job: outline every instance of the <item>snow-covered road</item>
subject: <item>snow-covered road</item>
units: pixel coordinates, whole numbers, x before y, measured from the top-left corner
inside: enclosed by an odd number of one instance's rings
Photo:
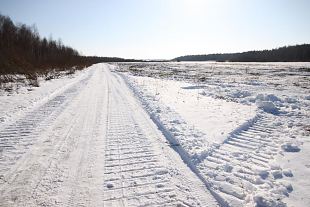
[[[177,153],[170,147],[165,138],[152,121],[131,92],[122,78],[115,73],[110,72],[108,64],[98,64],[89,68],[78,79],[63,90],[56,91],[54,95],[39,102],[11,120],[0,124],[0,206],[219,206],[217,201],[198,178],[183,162]]]

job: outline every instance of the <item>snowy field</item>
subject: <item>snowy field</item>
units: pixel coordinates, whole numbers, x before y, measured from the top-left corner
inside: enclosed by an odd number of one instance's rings
[[[206,185],[222,205],[235,206],[310,206],[310,183],[307,179],[310,175],[310,63],[243,63],[185,62],[181,63],[119,63],[115,70],[120,72],[157,125],[162,130],[173,147],[181,156],[184,161]]]
[[[19,86],[9,91],[0,91],[0,206],[234,206],[310,206],[310,152],[310,63],[231,63],[194,62],[190,63],[133,63],[97,64],[71,75],[47,81],[40,79],[40,87]]]

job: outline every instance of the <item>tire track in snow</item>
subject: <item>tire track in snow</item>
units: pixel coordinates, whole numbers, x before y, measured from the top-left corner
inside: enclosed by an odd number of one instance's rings
[[[23,117],[17,120],[5,128],[1,129],[0,136],[0,167],[0,175],[2,175],[9,171],[11,166],[15,164],[23,154],[27,152],[32,145],[36,142],[40,133],[50,125],[67,106],[70,102],[78,93],[78,89],[84,86],[92,75],[89,76],[75,84],[68,89],[63,92],[47,102],[41,106],[29,112]]]
[[[145,117],[140,114],[141,107],[134,104],[127,98],[129,90],[122,88],[127,85],[113,73],[114,78],[110,81],[109,106],[107,125],[106,145],[105,154],[104,197],[104,206],[202,206],[214,205],[214,199],[208,204],[203,202],[203,197],[205,192],[200,191],[202,186],[197,186],[196,190],[183,186],[185,179],[188,186],[192,182],[183,177],[183,182],[178,180],[180,176],[175,174],[180,172],[173,172],[174,169],[167,166],[167,162],[168,157],[162,156],[159,151],[154,149],[154,139],[157,146],[161,144],[167,145],[163,140],[159,141],[158,134],[154,133],[155,128],[150,127],[150,118],[147,122]],[[186,167],[185,172],[190,170]]]
[[[281,182],[282,170],[279,166],[273,164],[275,157],[279,155],[281,150],[280,147],[284,140],[278,137],[281,125],[277,126],[279,116],[276,116],[263,112],[258,115],[251,121],[234,130],[224,143],[210,147],[206,145],[205,152],[200,155],[191,155],[191,149],[188,149],[186,143],[183,146],[182,138],[175,137],[173,131],[171,131],[165,126],[169,126],[169,121],[174,121],[169,117],[180,117],[177,113],[170,109],[168,110],[169,115],[164,114],[160,119],[156,116],[156,110],[162,111],[160,107],[147,99],[142,92],[130,84],[126,76],[122,76],[133,91],[140,99],[143,105],[154,121],[163,132],[169,143],[188,165],[197,176],[202,180],[219,203],[224,206],[239,206],[248,205],[253,206],[257,205],[270,206],[283,205],[282,200],[292,190],[289,184]]]
[[[118,77],[109,72],[109,66],[103,65],[97,65],[89,79],[79,85],[69,93],[65,92],[59,95],[64,100],[54,104],[56,109],[44,118],[34,121],[36,127],[28,132],[35,139],[28,149],[18,148],[20,141],[11,142],[12,146],[16,148],[15,153],[21,152],[21,157],[13,163],[2,178],[0,185],[0,206],[108,206],[112,205],[135,206],[216,206],[217,204],[208,193],[202,184],[167,145],[164,138],[137,102],[123,81]],[[25,136],[21,133],[15,138],[25,140]],[[34,115],[29,112],[25,119]],[[5,166],[9,165],[6,159]],[[48,105],[43,105],[40,109]]]
[[[70,192],[67,206],[88,206],[89,202],[90,202],[89,198],[90,194],[88,191],[87,186],[84,190],[84,186],[80,186],[80,181],[86,176],[91,174],[92,172],[87,169],[87,163],[91,149],[91,143],[94,137],[94,128],[97,122],[96,120],[98,116],[96,115],[97,109],[97,98],[92,90],[90,96],[91,97],[95,97],[89,102],[92,103],[85,106],[85,111],[87,111],[87,115],[84,114],[83,120],[81,121],[79,138],[75,142],[74,144],[78,150],[75,150],[74,154],[69,156],[73,158],[70,162],[75,164],[73,168],[74,170],[70,173],[68,181],[73,187],[70,189],[71,193]]]
[[[120,204],[123,206],[130,206],[151,204],[152,199],[146,198],[153,196],[157,197],[163,194],[161,199],[167,197],[166,203],[172,202],[167,196],[169,191],[171,197],[175,196],[172,189],[167,185],[165,185],[168,181],[166,176],[167,172],[164,167],[160,165],[156,155],[152,151],[150,144],[143,135],[137,124],[130,124],[131,120],[128,119],[128,114],[120,112],[116,109],[111,111],[111,115],[109,119],[106,147],[105,166],[105,195],[105,206],[116,206]],[[138,151],[136,152],[137,149],[143,149],[142,153]]]
[[[40,204],[51,205],[55,202],[60,206],[100,206],[101,194],[97,191],[100,189],[102,172],[100,168],[100,161],[102,161],[102,144],[103,137],[101,136],[102,132],[100,127],[102,123],[102,107],[104,104],[104,93],[100,90],[104,89],[104,85],[100,83],[101,81],[101,70],[97,70],[92,81],[87,87],[79,99],[77,106],[80,115],[77,118],[77,122],[73,125],[73,129],[69,132],[66,140],[60,149],[56,151],[56,155],[52,166],[46,174],[42,178],[43,182],[39,184],[40,188],[36,192],[37,197],[41,198]],[[54,191],[46,190],[43,186],[52,186],[56,181],[59,181]],[[48,202],[44,201],[47,197],[51,198]],[[62,169],[61,173],[57,173],[57,169]]]
[[[21,151],[24,155],[23,159],[19,160],[4,177],[6,182],[1,187],[1,195],[7,206],[20,206],[21,204],[30,206],[59,204],[58,199],[50,196],[57,193],[56,189],[60,188],[66,177],[66,170],[60,166],[59,160],[66,157],[72,148],[68,147],[68,145],[72,144],[72,140],[76,137],[72,136],[77,129],[78,123],[84,123],[80,121],[85,113],[77,113],[75,108],[72,109],[72,104],[76,107],[80,107],[80,93],[85,94],[89,93],[86,91],[88,83],[92,77],[92,72],[90,72],[89,76],[78,84],[74,85],[63,93],[51,100],[52,103],[61,96],[63,101],[59,102],[60,106],[56,106],[53,105],[56,111],[59,107],[62,109],[53,113],[53,120],[49,117],[46,118],[44,128],[38,130],[38,137],[43,137],[43,140],[38,140],[28,152]],[[49,106],[51,102],[48,102],[41,107]],[[86,96],[84,103],[88,101]],[[55,120],[56,125],[52,124]],[[40,123],[36,124],[41,127]],[[29,111],[29,117],[31,114]],[[70,124],[65,124],[67,122]]]
[[[274,172],[280,169],[278,166],[272,166],[270,163],[279,152],[281,143],[277,137],[273,133],[278,130],[273,124],[276,118],[269,114],[260,115],[253,123],[243,129],[231,134],[229,138],[220,146],[212,151],[202,160],[197,164],[197,168],[201,174],[215,192],[224,199],[228,206],[242,206],[246,204],[255,205],[256,199],[261,199],[262,192],[267,202],[270,197],[274,200],[272,205],[282,205],[281,200],[284,196],[281,190],[284,186],[277,182],[278,177],[274,176]]]

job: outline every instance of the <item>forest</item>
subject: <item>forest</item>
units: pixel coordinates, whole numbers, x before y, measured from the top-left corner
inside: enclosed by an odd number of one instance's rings
[[[24,24],[14,24],[10,17],[4,16],[0,14],[0,75],[11,74],[21,74],[32,75],[46,73],[52,70],[60,71],[65,70],[80,69],[95,63],[104,62],[112,62],[135,61],[121,58],[107,57],[86,56],[80,55],[78,51],[68,46],[66,46],[59,40],[54,40],[51,38],[47,39],[46,37],[41,38],[35,26],[28,26]]]
[[[197,55],[189,55],[178,57],[173,59],[173,61],[217,61],[222,62],[226,61],[231,62],[310,62],[310,44],[301,44],[303,45],[287,46],[282,47],[275,49],[269,50],[251,51],[239,53],[225,53],[219,54]]]

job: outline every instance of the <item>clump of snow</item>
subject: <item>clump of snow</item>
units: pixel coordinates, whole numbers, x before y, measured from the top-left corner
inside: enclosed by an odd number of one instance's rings
[[[265,100],[273,102],[279,101],[277,102],[282,102],[282,100],[273,94],[269,94],[265,96]]]
[[[273,102],[269,101],[256,101],[256,103],[257,107],[268,113],[274,114],[278,114],[279,113],[279,109],[275,106]]]
[[[256,96],[256,100],[266,101],[275,102],[281,102],[281,99],[276,96],[273,94],[266,94],[268,95],[263,94],[259,94]]]
[[[232,98],[243,98],[248,97],[252,95],[249,91],[244,90],[240,91],[242,90],[239,90],[235,92],[230,95]]]
[[[285,100],[285,102],[290,103],[295,103],[298,101],[294,98],[290,97],[286,97]]]
[[[280,165],[275,162],[271,162],[273,163],[270,163],[270,169],[273,170],[281,170],[281,169]]]
[[[268,94],[266,95],[262,94],[258,94],[255,99],[255,100],[257,107],[268,113],[274,114],[278,114],[279,113],[279,109],[280,108],[276,107],[275,103],[282,103],[282,100],[273,94]]]
[[[255,205],[257,207],[284,207],[287,206],[283,203],[277,200],[281,200],[279,199],[271,198],[267,195],[256,195],[255,197],[254,195],[254,199]]]
[[[226,193],[230,195],[232,195],[240,199],[242,199],[246,196],[242,190],[236,187],[223,182],[219,184],[219,190]]]
[[[163,175],[168,173],[169,172],[165,169],[160,169],[162,170],[158,170],[154,173],[157,175]]]

